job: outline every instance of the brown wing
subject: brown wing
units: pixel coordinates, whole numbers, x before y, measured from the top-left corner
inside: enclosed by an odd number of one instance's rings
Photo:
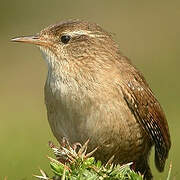
[[[163,171],[164,170],[165,162],[168,156],[168,154],[171,144],[170,140],[170,136],[168,126],[165,115],[159,103],[155,97],[154,96],[148,85],[142,75],[133,67],[133,71],[130,72],[132,73],[125,73],[126,75],[131,77],[125,79],[130,79],[130,81],[126,80],[123,80],[123,87],[121,88],[124,96],[124,98],[132,112],[152,141],[155,146],[155,162],[156,166],[159,171]]]

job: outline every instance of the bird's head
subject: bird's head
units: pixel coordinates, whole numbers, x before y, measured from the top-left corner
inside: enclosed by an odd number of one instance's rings
[[[96,65],[101,66],[112,59],[111,57],[117,55],[118,49],[112,38],[110,34],[105,31],[98,25],[94,23],[90,23],[86,21],[76,20],[70,20],[63,22],[59,23],[49,26],[41,31],[37,34],[33,36],[20,37],[12,39],[13,42],[21,42],[33,44],[37,45],[42,51],[45,56],[45,58],[50,66],[51,67],[56,64],[60,64],[64,63],[69,64],[76,65],[80,67],[86,66],[86,68],[92,68]]]

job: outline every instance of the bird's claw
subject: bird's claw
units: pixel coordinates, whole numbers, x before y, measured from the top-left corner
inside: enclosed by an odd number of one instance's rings
[[[79,158],[84,159],[86,159],[92,155],[97,149],[96,147],[92,152],[86,153],[87,151],[87,147],[89,142],[89,138],[82,146],[80,142],[79,144],[78,142],[71,145],[70,144],[67,138],[64,137],[62,140],[62,141],[59,148],[55,146],[52,142],[49,142],[49,145],[53,151],[58,161],[63,162],[61,163],[69,162],[71,163],[75,161],[75,159]]]

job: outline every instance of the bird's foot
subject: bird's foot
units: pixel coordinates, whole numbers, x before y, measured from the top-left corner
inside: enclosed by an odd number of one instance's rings
[[[72,145],[71,146],[67,138],[63,138],[59,148],[55,146],[52,142],[49,142],[49,145],[53,151],[56,156],[57,160],[61,162],[62,163],[70,163],[74,162],[74,161],[79,158],[84,159],[90,158],[89,157],[98,149],[96,148],[92,151],[88,153],[87,152],[87,148],[89,141],[88,139],[82,146],[80,143],[75,143]]]
[[[65,147],[63,148],[67,148],[71,145],[70,144],[67,138],[65,137],[63,137],[62,139],[62,143],[61,141],[60,146]],[[82,147],[81,143],[77,142],[73,144],[72,143],[71,147],[74,151],[78,151],[76,150],[79,149]]]

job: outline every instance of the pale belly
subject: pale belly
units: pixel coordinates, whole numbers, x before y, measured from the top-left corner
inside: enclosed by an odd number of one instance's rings
[[[137,121],[127,105],[123,98],[120,94],[114,98],[108,99],[104,96],[101,98],[102,102],[93,101],[92,97],[95,93],[91,96],[86,97],[79,93],[74,87],[76,87],[75,84],[69,88],[65,85],[61,84],[58,90],[55,91],[55,84],[46,81],[45,92],[45,99],[47,110],[48,120],[53,133],[59,142],[61,142],[63,137],[66,137],[70,143],[76,143],[78,142],[82,144],[86,142],[90,138],[89,146],[88,144],[89,151],[94,149],[94,148],[98,147],[98,150],[95,155],[99,159],[105,161],[109,159],[111,156],[115,155],[117,162],[126,162],[135,161],[145,154],[147,155],[149,151],[151,146],[148,138],[141,126]],[[100,96],[101,94],[97,95]]]
[[[126,162],[134,161],[144,154],[148,153],[150,149],[150,145],[148,143],[146,135],[135,118],[132,118],[131,110],[125,109],[119,109],[118,114],[111,112],[113,111],[107,109],[112,106],[105,105],[106,107],[99,108],[95,107],[95,108],[91,107],[91,111],[89,114],[85,115],[82,113],[73,112],[72,108],[67,108],[63,107],[59,104],[57,109],[57,104],[51,104],[47,105],[48,120],[51,127],[53,133],[59,142],[61,142],[63,137],[66,137],[72,144],[77,142],[84,143],[90,138],[89,147],[88,145],[89,151],[95,149],[93,148],[99,147],[98,151],[95,154],[96,158],[101,160],[106,161],[113,155],[117,156],[116,161],[121,163]],[[102,109],[108,110],[106,111]]]

